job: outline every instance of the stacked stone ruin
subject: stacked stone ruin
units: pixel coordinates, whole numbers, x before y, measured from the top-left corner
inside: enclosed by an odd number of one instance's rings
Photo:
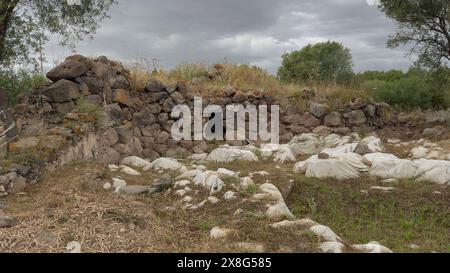
[[[41,160],[48,160],[52,170],[73,160],[91,159],[103,163],[115,163],[125,156],[134,155],[152,159],[163,157],[184,158],[191,154],[208,152],[221,143],[211,143],[204,141],[174,141],[171,136],[171,131],[174,121],[171,117],[172,108],[176,105],[184,104],[193,109],[196,93],[189,83],[182,82],[166,85],[155,79],[151,78],[142,92],[131,90],[131,81],[130,72],[121,64],[103,57],[91,59],[78,55],[67,58],[64,62],[50,71],[47,76],[51,83],[37,89],[13,110],[21,138],[9,145],[9,153],[14,154],[21,154],[36,150],[48,152],[54,156]],[[306,112],[301,111],[292,103],[284,104],[261,92],[253,90],[237,90],[231,86],[202,98],[204,106],[212,104],[224,107],[230,104],[257,105],[281,105],[281,142],[288,142],[296,135],[307,132],[313,132],[321,135],[333,133],[346,134],[356,127],[363,126],[370,127],[383,125],[380,118],[384,105],[371,103],[358,99],[354,100],[344,111],[334,111],[329,106],[311,101]],[[38,182],[41,171],[35,166],[26,166],[16,163],[11,166],[3,166],[0,170],[0,196],[20,191],[29,183]],[[104,109],[104,119],[100,121],[98,116],[80,111],[80,105],[87,103],[98,105],[99,109]],[[245,141],[233,141],[231,145],[244,145]],[[305,96],[314,97],[314,92],[305,91]]]

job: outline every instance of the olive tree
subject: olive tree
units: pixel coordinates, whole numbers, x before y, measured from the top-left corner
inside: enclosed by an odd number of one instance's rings
[[[18,64],[27,64],[31,61],[35,61],[44,56],[35,53],[42,53],[42,47],[53,36],[58,36],[61,45],[73,47],[77,41],[81,40],[86,37],[92,37],[98,28],[100,23],[103,19],[108,18],[108,12],[114,3],[118,3],[114,0],[0,0],[0,66],[7,67]]]
[[[388,42],[388,47],[395,48],[401,45],[411,46],[410,53],[414,53],[418,55],[420,63],[429,67],[435,68],[450,61],[450,16],[449,12],[450,0],[380,0],[380,9],[385,12],[387,16],[395,20],[397,24],[397,32],[391,36]]]

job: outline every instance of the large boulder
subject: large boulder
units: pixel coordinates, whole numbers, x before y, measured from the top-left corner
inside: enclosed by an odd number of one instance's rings
[[[319,119],[323,118],[324,116],[331,112],[330,107],[327,105],[311,102],[309,106],[309,112]]]
[[[47,78],[54,82],[61,80],[71,80],[84,75],[89,71],[88,67],[84,63],[72,60],[67,60],[53,69],[46,74]]]
[[[161,92],[166,90],[166,87],[158,80],[154,79],[150,79],[147,84],[145,88],[146,91],[149,92]]]
[[[321,125],[321,121],[313,115],[310,113],[306,112],[301,118],[299,121],[300,125],[302,125],[309,128],[316,127]]]
[[[49,98],[51,102],[57,103],[70,102],[75,99],[76,99],[80,98],[79,85],[71,81],[63,79],[56,82],[51,85],[42,92],[42,94]]]
[[[355,110],[357,111],[352,111],[348,113],[344,114],[344,116],[349,124],[355,126],[362,125],[366,123],[367,121],[367,119],[364,112],[361,110]]]
[[[154,114],[150,113],[146,113],[142,112],[143,113],[134,113],[133,118],[133,124],[138,127],[144,127],[149,126],[155,123],[156,122],[156,118]]]
[[[342,126],[342,118],[340,113],[337,112],[333,112],[325,116],[324,121],[324,125],[330,127],[338,127]]]

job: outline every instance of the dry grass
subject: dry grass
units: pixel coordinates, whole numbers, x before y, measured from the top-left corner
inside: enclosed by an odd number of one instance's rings
[[[83,252],[130,252],[134,253],[147,252],[245,252],[249,250],[237,248],[235,244],[240,242],[253,243],[264,243],[267,252],[311,252],[316,250],[317,239],[298,232],[272,230],[267,226],[273,222],[264,217],[265,207],[261,204],[243,201],[227,203],[223,201],[216,205],[209,204],[199,211],[183,211],[181,202],[173,194],[150,197],[141,196],[137,197],[120,196],[102,189],[103,182],[93,182],[93,177],[102,177],[107,181],[113,174],[106,172],[104,166],[86,163],[68,166],[53,174],[46,174],[42,183],[29,189],[26,194],[6,198],[7,209],[0,212],[15,216],[22,222],[19,226],[9,229],[0,229],[0,252],[64,252],[67,243],[74,240],[81,242]],[[218,226],[235,230],[229,239],[216,241],[209,238],[211,227]],[[141,177],[124,177],[129,184],[151,184],[159,175],[150,172]],[[235,218],[232,214],[239,208],[256,214],[248,213]],[[204,191],[192,195],[197,203],[205,199]]]
[[[180,199],[172,194],[165,194],[152,197],[141,196],[133,197],[120,196],[102,189],[103,182],[118,174],[105,171],[105,166],[88,163],[69,165],[53,174],[46,174],[42,183],[29,189],[26,194],[6,198],[7,208],[0,212],[18,217],[21,224],[13,229],[0,229],[0,252],[64,252],[67,243],[74,240],[81,242],[84,252],[245,252],[249,250],[237,248],[235,243],[264,243],[266,252],[316,252],[319,240],[309,233],[299,229],[273,230],[268,225],[274,222],[264,217],[265,204],[244,201],[255,193],[251,190],[240,193],[240,201],[228,202],[222,201],[215,205],[209,204],[199,211],[184,211]],[[360,192],[380,183],[372,179],[362,179],[354,181],[340,182],[329,180],[322,181],[305,178],[292,173],[293,164],[285,164],[278,167],[271,161],[262,161],[257,163],[237,162],[226,164],[208,164],[208,170],[223,167],[240,172],[242,178],[251,172],[268,171],[270,176],[255,176],[254,181],[259,184],[270,182],[278,186],[284,194],[290,180],[295,180],[294,189],[286,198],[289,207],[298,218],[310,217],[318,222],[329,226],[348,243],[366,243],[375,240],[396,251],[407,252],[420,251],[429,252],[450,252],[448,234],[449,189],[434,184],[403,182],[397,186],[398,190],[391,194],[372,193],[365,195]],[[129,184],[148,185],[162,175],[149,171],[141,177],[124,177]],[[234,231],[228,239],[216,241],[209,238],[209,231],[217,225]],[[208,195],[202,190],[189,195],[195,198],[193,204],[203,201]],[[237,217],[232,215],[239,208],[247,212]],[[419,250],[410,249],[409,244],[416,244],[420,246]],[[438,189],[443,195],[436,196],[432,193]],[[102,182],[93,182],[95,177],[103,178]]]
[[[369,94],[364,90],[351,87],[332,84],[319,83],[303,84],[295,84],[283,83],[274,76],[262,69],[257,67],[245,64],[241,65],[235,64],[226,61],[222,63],[211,65],[200,63],[191,64],[187,63],[180,64],[171,70],[164,70],[155,65],[136,64],[130,67],[132,79],[132,89],[139,91],[144,90],[145,86],[149,79],[153,77],[167,84],[178,82],[187,82],[195,93],[206,95],[210,95],[226,87],[231,86],[239,90],[248,91],[260,91],[264,93],[275,97],[279,99],[291,98],[295,99],[300,98],[302,90],[311,89],[315,90],[317,95],[316,101],[327,103],[338,108],[342,107],[354,98],[362,98],[369,99]]]

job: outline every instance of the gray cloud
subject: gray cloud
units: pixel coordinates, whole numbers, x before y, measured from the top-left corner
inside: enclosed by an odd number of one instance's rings
[[[373,6],[369,6],[365,0],[225,0],[119,0],[119,5],[112,10],[111,19],[104,22],[94,39],[81,42],[77,48],[78,52],[87,55],[103,55],[129,62],[144,57],[148,59],[156,58],[163,67],[170,68],[181,62],[200,62],[212,63],[226,58],[237,63],[248,63],[260,66],[274,73],[281,62],[281,55],[285,52],[299,49],[309,43],[331,40],[339,41],[351,49],[354,58],[355,70],[380,69],[405,69],[413,62],[407,58],[404,51],[387,49],[385,44],[388,36],[394,32],[396,26]],[[47,54],[49,61],[56,61],[71,53],[69,50],[58,47],[54,42],[47,47]]]

